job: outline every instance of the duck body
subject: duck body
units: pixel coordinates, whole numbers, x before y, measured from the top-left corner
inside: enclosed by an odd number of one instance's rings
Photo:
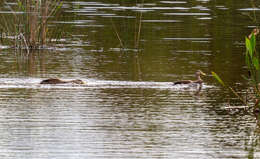
[[[174,85],[181,84],[189,84],[194,82],[191,80],[183,80],[181,81],[174,82]]]
[[[81,80],[77,79],[78,80],[72,80],[66,81],[56,78],[48,78],[50,79],[43,80],[39,83],[42,84],[63,84],[68,83],[81,84],[85,84],[85,82]]]
[[[202,85],[203,81],[200,76],[203,75],[205,76],[206,74],[199,70],[195,73],[196,78],[198,79],[196,80],[183,80],[174,82],[174,85],[181,84],[190,84],[194,83],[197,84]]]

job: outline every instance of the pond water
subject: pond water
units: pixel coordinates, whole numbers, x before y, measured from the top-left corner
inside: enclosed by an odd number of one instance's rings
[[[255,158],[260,158],[259,127],[253,115],[241,112],[235,112],[225,109],[229,100],[234,101],[233,105],[239,104],[232,95],[223,90],[209,73],[215,71],[229,84],[241,92],[245,92],[247,86],[241,75],[246,72],[244,61],[244,39],[256,25],[247,15],[249,14],[259,16],[260,4],[255,4],[255,9],[249,1],[239,0],[212,0],[146,1],[112,0],[75,1],[63,0],[62,17],[49,21],[50,28],[61,27],[66,33],[60,42],[49,49],[32,52],[28,55],[12,49],[4,42],[0,41],[0,136],[0,157],[4,159],[98,159],[139,158],[186,159]],[[194,73],[199,69],[206,73],[202,90],[199,95],[195,95],[197,89],[184,86],[174,86],[172,82],[181,79],[194,79]],[[52,85],[40,85],[40,81],[47,78],[78,79],[85,81],[85,85],[70,84]],[[18,5],[15,3],[1,3],[0,10],[0,16],[9,16],[8,7]]]

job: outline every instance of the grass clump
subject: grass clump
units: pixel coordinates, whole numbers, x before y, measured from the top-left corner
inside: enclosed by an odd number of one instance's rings
[[[17,5],[11,5],[4,0],[4,4],[8,10],[8,14],[0,14],[2,21],[0,25],[1,34],[9,35],[7,36],[1,36],[1,42],[11,46],[16,49],[26,49],[29,53],[29,50],[42,48],[50,42],[53,37],[56,37],[62,33],[58,33],[54,31],[60,29],[55,29],[51,31],[48,27],[48,22],[50,18],[57,16],[63,3],[59,0],[23,0],[25,1],[20,0],[16,0]]]

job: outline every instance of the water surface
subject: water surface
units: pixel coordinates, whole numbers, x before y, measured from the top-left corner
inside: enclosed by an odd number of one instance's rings
[[[127,1],[85,1],[81,0],[75,1],[63,0],[62,17],[50,19],[49,26],[53,28],[61,25],[66,32],[60,41],[46,50],[35,51],[29,54],[13,50],[6,43],[0,42],[0,99],[0,157],[6,159],[66,159],[147,158],[179,159],[188,158],[212,159],[229,158],[260,158],[259,139],[259,128],[254,116],[249,113],[226,109],[229,100],[231,105],[241,105],[233,96],[221,88],[210,75],[211,70],[217,72],[227,84],[231,85],[240,92],[246,92],[247,83],[240,76],[246,72],[244,61],[244,38],[257,25],[245,15],[254,13],[259,17],[259,4],[255,4],[255,8],[249,3],[243,0],[217,1],[208,0],[152,1],[137,2]],[[181,79],[194,79],[194,73],[199,69],[208,74],[204,79],[203,88],[199,95],[195,95],[197,89],[184,86],[173,86],[172,82]],[[40,81],[47,78],[80,79],[86,81],[86,85],[67,84],[57,85],[40,85]],[[15,6],[18,4],[13,3],[1,3],[0,14],[7,17],[12,15],[7,5]],[[124,47],[120,45],[119,37]]]

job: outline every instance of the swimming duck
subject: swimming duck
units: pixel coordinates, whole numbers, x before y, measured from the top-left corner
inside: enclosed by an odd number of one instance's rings
[[[43,80],[39,83],[42,84],[63,84],[68,83],[81,84],[85,84],[85,82],[81,80],[77,79],[78,80],[72,80],[66,81],[55,78],[48,78],[50,79]]]
[[[196,80],[186,80],[178,81],[174,82],[174,85],[181,84],[188,84],[195,83],[200,85],[201,86],[203,82],[203,81],[200,76],[203,75],[203,76],[207,75],[200,70],[198,70],[195,74],[196,78],[198,79]]]

